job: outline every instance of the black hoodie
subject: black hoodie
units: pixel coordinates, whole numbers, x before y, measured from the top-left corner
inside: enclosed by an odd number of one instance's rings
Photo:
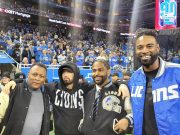
[[[78,82],[80,74],[78,67],[73,63],[69,62],[66,63],[59,67],[58,73],[60,81],[60,83],[57,83],[54,90],[49,93],[51,101],[53,104],[53,112],[54,118],[55,134],[58,135],[80,135],[78,128],[79,123],[83,116],[83,109],[84,99],[85,93],[91,89],[92,89],[93,86],[87,84],[79,85]],[[68,90],[64,84],[62,80],[62,72],[64,68],[71,70],[74,74],[73,90]]]

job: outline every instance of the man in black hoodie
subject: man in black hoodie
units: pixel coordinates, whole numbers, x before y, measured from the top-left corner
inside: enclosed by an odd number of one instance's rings
[[[48,85],[50,86],[50,87],[48,92],[50,97],[51,102],[53,106],[53,114],[54,118],[55,134],[58,135],[80,135],[82,134],[78,131],[78,127],[80,123],[80,121],[83,117],[84,107],[84,99],[87,92],[94,88],[94,85],[91,85],[87,83],[78,83],[80,77],[80,73],[79,69],[76,64],[75,64],[71,62],[67,62],[60,66],[58,72],[60,83],[56,83],[55,86]]]
[[[69,62],[67,62],[59,67],[58,73],[60,81],[61,82],[56,84],[54,89],[52,91],[52,86],[48,92],[52,103],[53,105],[53,114],[54,118],[55,134],[58,135],[81,135],[79,131],[78,130],[78,126],[83,116],[83,111],[84,97],[87,92],[94,87],[94,86],[87,83],[80,84],[78,83],[80,75],[80,72],[76,64]]]

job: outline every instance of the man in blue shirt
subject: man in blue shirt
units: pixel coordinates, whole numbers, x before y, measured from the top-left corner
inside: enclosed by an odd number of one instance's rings
[[[166,62],[159,57],[160,47],[158,41],[158,34],[155,30],[147,29],[139,29],[136,33],[135,43],[136,55],[142,66],[132,75],[129,81],[129,86],[131,94],[131,99],[133,112],[134,124],[134,135],[171,135],[180,134],[180,121],[178,118],[180,111],[179,107],[180,105],[180,77],[179,79],[180,71],[180,65],[178,64]]]

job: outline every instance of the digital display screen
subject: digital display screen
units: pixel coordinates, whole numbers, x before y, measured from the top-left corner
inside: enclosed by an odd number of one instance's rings
[[[156,0],[156,12],[155,25],[155,29],[159,30],[166,29],[176,28],[177,24],[177,0]]]

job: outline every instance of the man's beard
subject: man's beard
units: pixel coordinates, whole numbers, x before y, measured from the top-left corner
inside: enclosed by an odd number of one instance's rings
[[[73,83],[73,81],[67,80],[63,80],[64,84],[67,86]]]
[[[106,81],[107,77],[108,76],[101,76],[101,80],[97,81],[95,80],[97,79],[93,78],[94,83],[100,86]]]
[[[153,64],[157,59],[159,55],[159,54],[157,51],[155,54],[151,55],[151,58],[146,60],[143,60],[139,57],[137,57],[138,60],[141,64],[142,65],[148,68],[149,67],[152,65],[153,65]]]

